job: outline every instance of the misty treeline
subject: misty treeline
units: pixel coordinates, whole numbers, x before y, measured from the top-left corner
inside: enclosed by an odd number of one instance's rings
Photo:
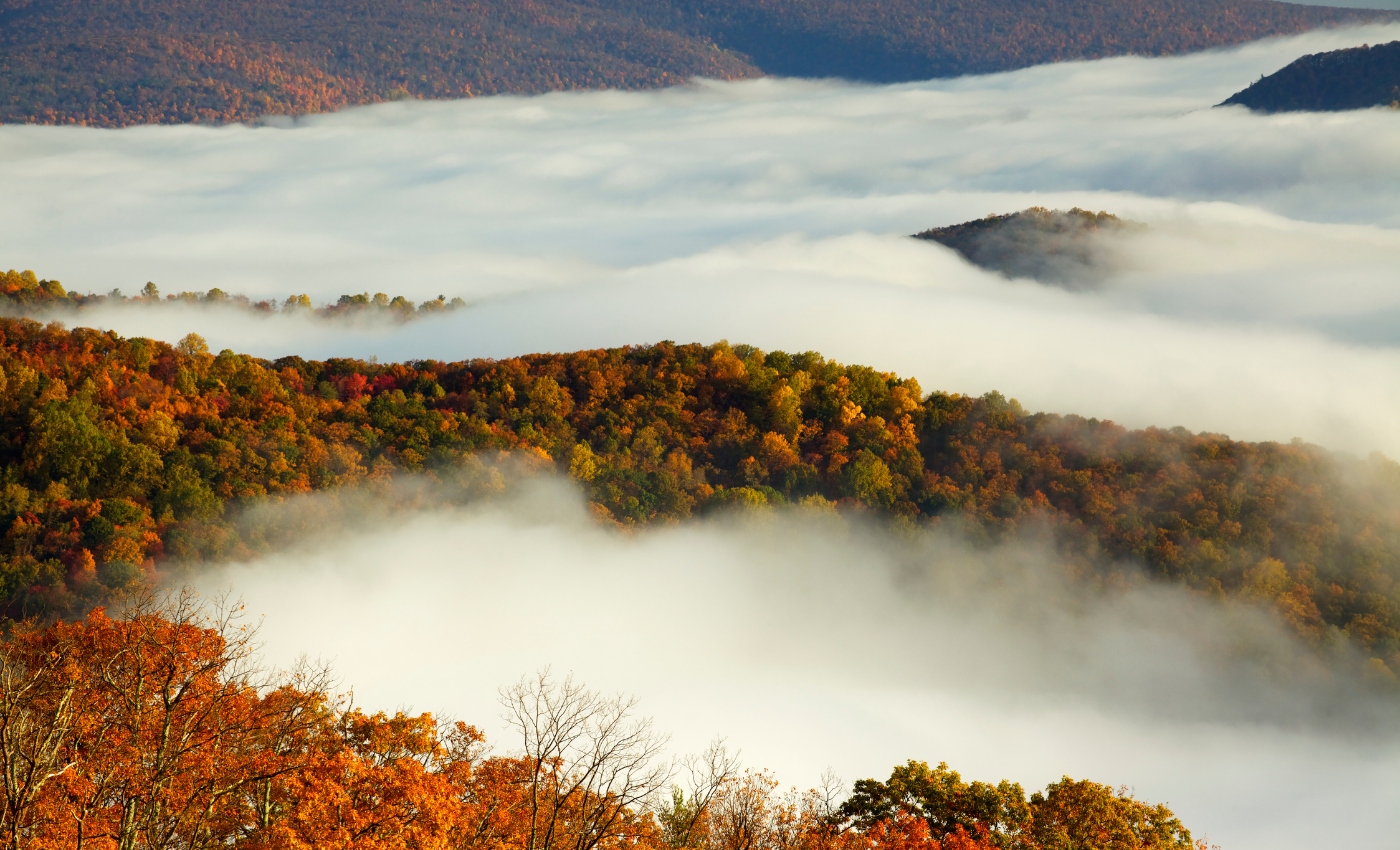
[[[343,0],[331,11],[311,0],[163,0],[158,16],[119,0],[23,0],[0,5],[0,122],[124,126],[143,123],[255,121],[267,115],[297,115],[404,98],[449,98],[580,89],[638,89],[682,84],[696,77],[729,80],[771,75],[899,81],[1001,71],[1049,62],[1131,54],[1167,55],[1347,23],[1394,20],[1394,12],[1311,7],[1265,0],[909,0],[646,0],[527,0],[500,1]]]
[[[937,242],[957,251],[974,264],[1010,277],[1026,277],[1071,288],[1095,284],[1113,270],[1113,262],[1097,239],[1101,233],[1144,232],[1147,226],[1101,211],[1097,213],[1075,207],[1067,211],[1032,207],[1014,213],[989,215],[980,219],[914,233],[914,238]]]
[[[846,801],[834,778],[807,792],[783,791],[766,771],[743,770],[720,740],[693,758],[666,759],[667,739],[639,714],[634,697],[607,696],[545,670],[499,690],[510,753],[492,754],[477,727],[427,714],[367,713],[332,692],[330,669],[304,664],[285,674],[260,668],[253,639],[235,604],[205,604],[189,591],[159,596],[140,594],[116,617],[99,608],[73,623],[19,623],[0,646],[0,757],[4,776],[0,833],[4,848],[292,848],[544,850],[1024,850],[1202,848],[1166,806],[1146,804],[1108,786],[1065,778],[1028,798],[1018,784],[967,782],[945,766],[913,762],[895,768],[888,782],[861,780]]]
[[[1306,55],[1229,97],[1219,105],[1243,105],[1256,112],[1269,113],[1292,111],[1339,111],[1370,108],[1379,106],[1400,109],[1400,39],[1386,44],[1362,46]]]
[[[170,304],[239,308],[258,314],[290,313],[332,318],[379,316],[402,320],[454,310],[466,306],[460,297],[448,299],[443,295],[417,304],[401,295],[391,297],[385,293],[343,294],[336,302],[315,306],[307,294],[292,294],[280,303],[276,300],[254,300],[245,295],[228,293],[217,287],[202,293],[186,291],[162,296],[156,284],[148,281],[136,295],[126,296],[117,288],[105,294],[70,292],[57,280],[41,279],[31,270],[19,272],[12,269],[0,275],[0,312],[34,317],[50,314],[66,318],[62,313],[100,306],[156,306]]]
[[[347,359],[266,361],[225,350],[214,356],[193,333],[177,344],[0,318],[0,592],[7,617],[74,616],[131,588],[164,580],[177,565],[255,556],[287,541],[242,518],[310,491],[371,489],[408,472],[448,483],[482,472],[482,459],[509,452],[520,464],[568,475],[585,491],[598,521],[624,526],[677,522],[704,512],[797,506],[865,515],[898,530],[948,525],[978,545],[1030,533],[1052,540],[1075,579],[1115,587],[1139,570],[1205,595],[1261,603],[1314,647],[1356,646],[1383,682],[1400,663],[1400,466],[1378,454],[1361,460],[1302,443],[1248,443],[1178,428],[1131,431],[1108,421],[1027,411],[994,391],[980,397],[923,391],[916,381],[806,353],[764,352],[748,345],[658,345],[492,360],[382,364]]]

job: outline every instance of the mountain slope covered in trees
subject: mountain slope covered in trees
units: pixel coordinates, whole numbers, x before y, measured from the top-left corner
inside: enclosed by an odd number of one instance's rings
[[[1033,207],[1016,213],[988,216],[982,219],[931,229],[915,234],[914,238],[937,242],[957,251],[974,264],[1010,277],[1027,277],[1072,288],[1099,282],[1114,266],[1096,238],[1100,233],[1144,230],[1145,226],[1105,212],[1095,213],[1077,208],[1064,211]]]
[[[853,511],[900,524],[953,524],[977,541],[1048,529],[1069,564],[1089,580],[1113,580],[1126,563],[1207,594],[1270,604],[1297,634],[1321,647],[1348,636],[1384,675],[1400,664],[1400,466],[1381,457],[1351,460],[1305,444],[1248,443],[1177,429],[1131,431],[1107,421],[1026,411],[994,392],[980,397],[925,391],[913,380],[804,353],[764,352],[749,346],[673,344],[492,360],[387,364],[288,357],[270,362],[225,351],[213,356],[193,335],[177,344],[3,318],[0,330],[0,601],[9,617],[77,613],[172,565],[255,554],[279,544],[274,530],[239,522],[238,510],[330,488],[373,487],[407,471],[448,482],[468,480],[501,451],[576,479],[601,520],[622,525],[674,522],[706,511],[792,505]]]
[[[1400,109],[1400,40],[1386,44],[1360,47],[1307,55],[1231,96],[1220,105],[1242,105],[1259,112],[1270,113],[1293,111],[1338,111],[1385,106]]]
[[[122,126],[136,123],[249,121],[265,114],[299,114],[405,97],[438,98],[590,88],[645,88],[677,84],[693,76],[731,79],[770,74],[894,81],[1013,69],[1044,62],[1125,54],[1164,55],[1351,21],[1391,19],[1394,13],[1301,6],[1263,0],[1092,0],[1085,2],[906,0],[854,3],[843,0],[523,0],[395,0],[325,3],[320,0],[142,0],[5,0],[0,3],[0,121]]]

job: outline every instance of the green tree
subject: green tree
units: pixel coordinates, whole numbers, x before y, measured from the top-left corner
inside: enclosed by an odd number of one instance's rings
[[[1108,786],[1085,780],[1076,781],[1066,777],[1031,796],[1032,828],[1034,840],[1042,850],[1189,850],[1194,846],[1189,832],[1164,804],[1151,805],[1136,800],[1123,789],[1117,792]]]
[[[1012,839],[1029,825],[1031,815],[1021,785],[1003,781],[995,786],[981,782],[965,782],[943,762],[931,769],[926,762],[912,761],[896,767],[887,782],[868,779],[856,781],[852,795],[840,808],[839,813],[863,831],[901,812],[921,818],[928,824],[931,833],[935,838],[957,832],[959,827],[973,833],[985,828],[998,846],[1013,846]]]
[[[100,425],[100,413],[88,400],[79,397],[71,399],[54,399],[47,402],[34,413],[30,422],[30,434],[25,446],[25,470],[40,489],[52,482],[62,482],[78,494],[85,494],[100,475],[114,448],[113,442]]]
[[[841,470],[841,489],[842,495],[857,499],[872,507],[887,508],[893,503],[895,495],[892,475],[887,465],[882,460],[867,449],[862,449],[855,458]]]

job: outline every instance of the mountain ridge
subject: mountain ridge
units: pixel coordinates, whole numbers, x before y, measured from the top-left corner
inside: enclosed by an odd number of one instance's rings
[[[1272,74],[1267,75],[1224,101],[1218,106],[1243,105],[1256,112],[1269,113],[1297,111],[1341,111],[1385,106],[1400,110],[1400,40],[1380,45],[1370,45],[1306,55]]]
[[[604,524],[633,527],[680,522],[695,514],[799,505],[821,511],[840,510],[908,527],[951,523],[974,541],[993,542],[1024,533],[1049,534],[1061,559],[1083,579],[1113,585],[1134,570],[1207,596],[1262,603],[1303,640],[1318,648],[1355,646],[1385,679],[1400,665],[1400,465],[1381,457],[1357,461],[1300,443],[1247,443],[1178,428],[1134,430],[1081,416],[1029,412],[1000,394],[925,393],[914,380],[805,353],[764,352],[748,345],[657,345],[490,360],[385,364],[340,358],[319,362],[291,356],[272,361],[209,350],[195,334],[176,344],[23,320],[0,321],[0,615],[71,614],[156,571],[212,560],[253,558],[304,532],[267,525],[240,526],[239,509],[315,491],[353,492],[406,472],[464,486],[494,478],[485,463],[504,451],[528,466],[574,479]]]
[[[1396,13],[1292,5],[1264,0],[1093,0],[1092,4],[932,0],[886,0],[872,5],[830,0],[799,3],[792,0],[526,0],[516,3],[445,0],[353,0],[332,6],[319,0],[281,0],[274,2],[191,0],[10,0],[0,5],[0,122],[125,126],[144,123],[252,121],[266,114],[303,114],[409,97],[432,98],[604,88],[640,89],[674,85],[696,76],[733,80],[771,74],[887,82],[1009,70],[1041,63],[1135,53],[1165,55],[1351,22],[1397,19]]]

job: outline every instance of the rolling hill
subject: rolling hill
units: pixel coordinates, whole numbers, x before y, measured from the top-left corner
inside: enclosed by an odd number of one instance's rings
[[[1347,638],[1388,678],[1400,662],[1400,466],[1382,457],[1355,460],[1303,444],[1249,443],[1177,429],[1128,430],[1109,421],[1027,411],[995,392],[978,397],[921,389],[914,380],[805,353],[766,352],[744,345],[664,344],[509,359],[383,364],[351,360],[257,359],[225,351],[215,355],[193,334],[176,345],[18,319],[0,320],[0,617],[78,613],[141,578],[207,559],[249,558],[294,541],[305,529],[276,525],[285,511],[245,511],[317,490],[352,494],[410,473],[470,491],[507,452],[517,465],[569,475],[586,494],[599,522],[628,527],[673,523],[707,512],[793,506],[822,511],[842,510],[908,528],[949,524],[984,542],[1027,533],[1051,535],[1066,562],[1087,581],[1120,582],[1124,566],[1211,595],[1267,604],[1298,636],[1322,648]]]
[[[1112,271],[1113,262],[1095,238],[1101,233],[1144,230],[1146,226],[1103,212],[1096,213],[1076,208],[1066,211],[1033,207],[1025,210],[928,230],[915,234],[914,238],[937,242],[957,251],[972,263],[1012,278],[1029,278],[1070,288],[1093,286]]]
[[[1270,113],[1294,111],[1339,111],[1377,107],[1400,108],[1400,40],[1385,44],[1352,48],[1304,56],[1273,74],[1266,76],[1224,101],[1221,105],[1243,105],[1257,112]]]
[[[249,121],[266,114],[300,114],[401,98],[444,98],[575,89],[647,88],[677,84],[695,76],[734,79],[768,74],[894,81],[1006,70],[1047,62],[1133,53],[1161,56],[1351,21],[1393,19],[1396,13],[1301,6],[1263,0],[1091,0],[1087,2],[1012,0],[888,0],[861,4],[843,0],[521,0],[394,0],[329,3],[317,0],[3,0],[0,4],[0,121],[120,126],[143,123]]]

